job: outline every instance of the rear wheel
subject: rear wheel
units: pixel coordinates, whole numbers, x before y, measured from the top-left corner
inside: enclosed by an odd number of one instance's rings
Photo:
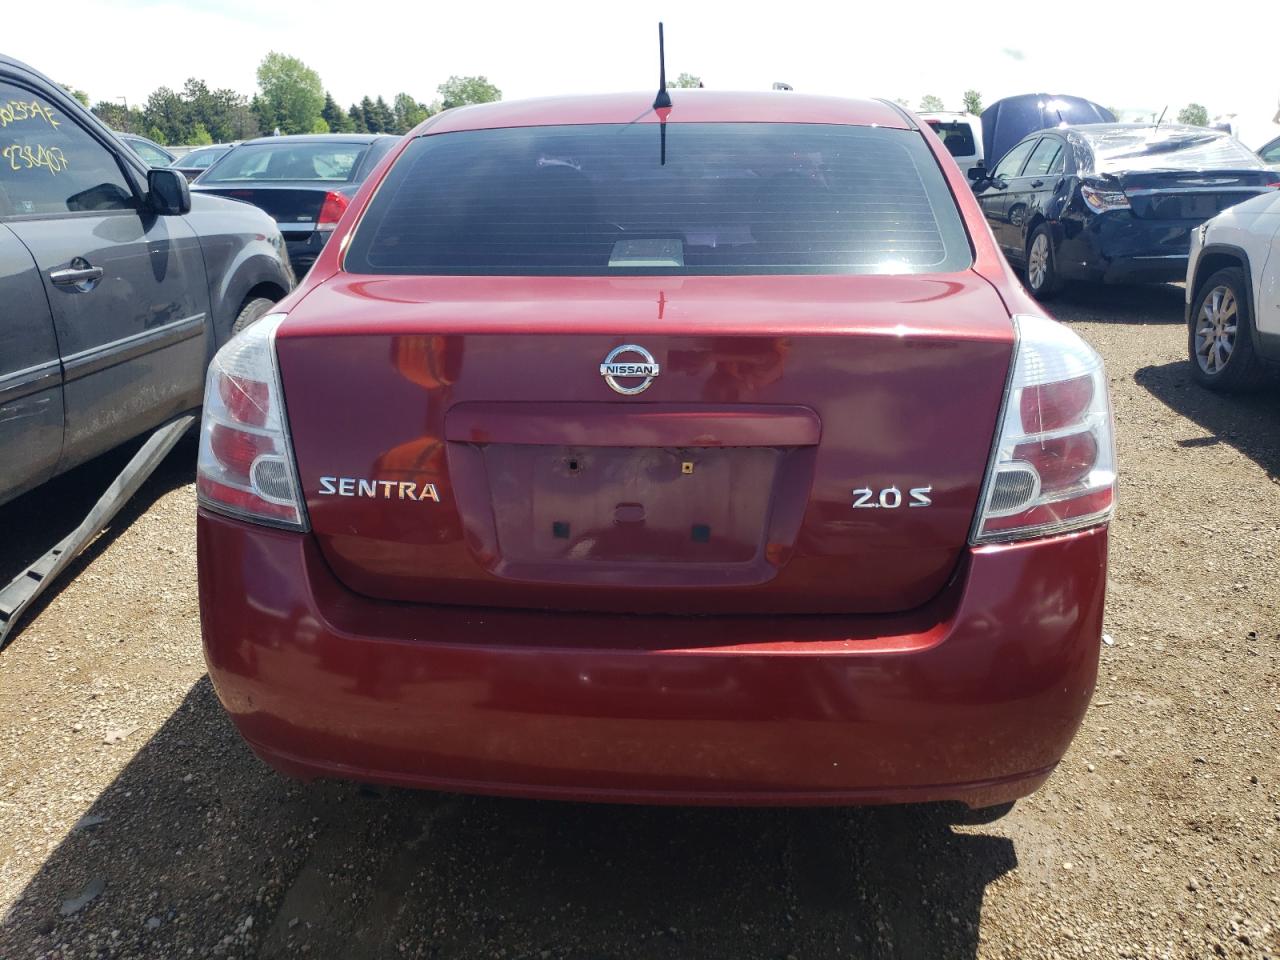
[[[264,298],[254,298],[245,303],[233,324],[232,331],[233,335],[239,332],[268,313],[274,305],[274,301]]]
[[[1209,389],[1227,392],[1241,392],[1257,389],[1266,381],[1266,371],[1254,348],[1252,318],[1249,310],[1247,281],[1243,270],[1236,266],[1217,271],[1204,282],[1197,293],[1188,331],[1188,348],[1193,377]]]
[[[1048,299],[1058,292],[1060,285],[1050,231],[1046,224],[1040,224],[1033,232],[1028,243],[1027,258],[1027,288],[1038,299]]]

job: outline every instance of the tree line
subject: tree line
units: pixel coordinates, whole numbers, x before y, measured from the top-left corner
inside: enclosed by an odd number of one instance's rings
[[[397,93],[389,103],[383,96],[366,96],[344,109],[325,88],[318,73],[297,58],[271,51],[257,68],[257,90],[251,97],[228,88],[212,89],[202,80],[190,77],[180,91],[160,86],[141,104],[103,100],[90,105],[87,94],[71,86],[66,87],[112,129],[140,134],[164,145],[195,145],[243,140],[263,135],[342,132],[403,134],[436,112],[450,107],[501,100],[501,91],[484,76],[452,76],[437,88],[437,96],[427,103],[406,92]]]

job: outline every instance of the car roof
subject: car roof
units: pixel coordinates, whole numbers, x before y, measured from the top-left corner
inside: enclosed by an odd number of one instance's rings
[[[365,144],[374,142],[381,139],[396,138],[397,134],[335,133],[313,134],[270,136],[261,137],[242,141],[241,145],[304,143],[358,143]]]
[[[1230,136],[1226,132],[1207,127],[1195,126],[1173,123],[1166,123],[1157,125],[1150,123],[1096,123],[1090,124],[1069,125],[1061,129],[1074,132],[1087,139],[1095,139],[1119,134],[1148,132],[1153,135],[1158,133],[1170,136],[1176,135],[1193,136]]]
[[[898,106],[884,101],[839,98],[782,91],[733,92],[698,89],[671,89],[672,107],[663,119],[653,108],[654,93],[623,93],[551,97],[473,105],[447,110],[425,121],[413,133],[440,133],[491,128],[583,124],[624,124],[636,122],[727,122],[824,123],[911,129],[916,125]]]

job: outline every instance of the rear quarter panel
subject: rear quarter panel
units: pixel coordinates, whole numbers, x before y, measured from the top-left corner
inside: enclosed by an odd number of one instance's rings
[[[255,207],[232,200],[192,193],[192,211],[185,217],[199,237],[208,277],[213,328],[212,349],[216,350],[229,338],[232,326],[241,308],[252,292],[278,301],[292,290],[296,282],[289,264],[283,240],[276,224],[269,216]]]

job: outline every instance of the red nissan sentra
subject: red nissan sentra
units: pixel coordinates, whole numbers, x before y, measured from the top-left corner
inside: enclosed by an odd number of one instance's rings
[[[650,803],[837,804],[957,800],[976,808],[1003,805],[1038,788],[1066,752],[1095,685],[1116,471],[1107,383],[1098,355],[1026,296],[995,245],[967,184],[935,135],[890,103],[794,95],[673,91],[669,110],[638,94],[490,104],[445,112],[417,127],[368,179],[300,289],[221,350],[209,372],[199,464],[199,574],[204,649],[217,694],[253,751],[283,772],[488,794]]]

